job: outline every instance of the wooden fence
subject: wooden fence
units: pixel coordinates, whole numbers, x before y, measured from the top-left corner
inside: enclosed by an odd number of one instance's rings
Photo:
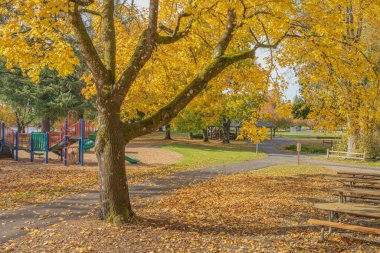
[[[366,153],[365,152],[361,153],[355,152],[337,151],[332,151],[334,150],[327,149],[327,158],[331,157],[335,157],[349,159],[354,159],[361,160],[365,161],[366,157]]]

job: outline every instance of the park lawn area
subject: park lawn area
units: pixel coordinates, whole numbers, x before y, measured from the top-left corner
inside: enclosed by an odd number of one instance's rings
[[[327,159],[326,156],[314,156],[316,157],[312,157],[312,159],[320,161],[333,162],[345,164],[349,164],[356,165],[372,167],[379,167],[380,169],[380,160],[372,161],[365,161],[350,159],[339,158],[331,157]]]
[[[328,189],[332,187],[336,187],[336,183],[325,180],[325,175],[332,172],[319,166],[290,165],[288,166],[276,166],[243,174],[224,176],[180,189],[169,195],[160,199],[133,197],[132,201],[137,217],[132,220],[130,224],[119,226],[104,223],[96,219],[96,214],[81,220],[63,222],[45,229],[36,229],[30,234],[0,246],[0,251],[6,249],[18,252],[138,252],[290,252],[380,252],[378,246],[362,241],[345,238],[336,232],[326,241],[318,242],[320,228],[307,225],[307,220],[312,217],[326,217],[327,214],[314,208],[313,203],[319,201],[332,201],[336,199]]]
[[[325,138],[326,139],[333,138],[337,138],[342,136],[342,134],[340,133],[326,133],[309,131],[307,132],[302,131],[300,132],[293,132],[286,131],[282,132],[276,132],[276,136],[278,137],[297,138],[295,139],[306,138],[317,138],[321,139]]]
[[[255,154],[255,148],[245,143],[241,143],[237,142],[227,145],[214,142],[211,144],[177,143],[167,144],[160,145],[160,146],[168,149],[175,152],[182,154],[184,158],[179,162],[173,165],[168,166],[178,169],[184,169],[188,170],[202,168],[215,165],[228,164],[241,162],[259,159],[266,157],[266,154],[262,153]]]
[[[98,185],[98,172],[96,163],[92,162],[88,165],[81,167],[77,165],[66,167],[59,163],[42,164],[42,160],[34,163],[24,162],[17,162],[10,160],[2,160],[0,164],[0,210],[13,208],[24,205],[47,201],[68,195],[90,190],[97,189]],[[129,164],[126,170],[129,185],[141,183],[154,177],[166,177],[175,172],[198,169],[214,165],[252,160],[264,157],[264,154],[256,154],[247,147],[240,145],[232,145],[224,147],[215,142],[207,145],[209,146],[183,143],[179,142],[174,144],[163,145],[162,147],[182,154],[183,158],[180,162],[174,164],[155,167],[151,167],[144,165],[130,166]]]
[[[326,154],[327,150],[328,149],[324,147],[320,147],[312,146],[302,145],[302,149],[301,147],[302,153],[315,154]],[[284,147],[284,150],[295,152],[297,152],[297,145],[293,144],[295,145],[289,145]]]

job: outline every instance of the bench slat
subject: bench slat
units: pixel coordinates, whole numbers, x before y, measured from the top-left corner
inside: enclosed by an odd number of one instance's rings
[[[339,175],[335,176],[328,176],[326,177],[332,178],[336,180],[341,180],[339,179],[346,180],[367,180],[376,181],[380,181],[380,177],[376,177],[363,175],[358,175],[354,177],[352,177],[348,175]]]
[[[371,234],[375,234],[380,235],[380,229],[376,228],[367,227],[355,225],[346,224],[329,221],[313,219],[309,219],[308,222],[309,224],[323,226],[332,227],[347,230],[365,233]]]
[[[326,176],[327,179],[332,180],[338,181],[341,182],[346,182],[361,183],[376,184],[380,184],[380,177],[379,179],[375,178],[371,179],[373,178],[350,178],[342,177],[330,176]]]
[[[334,203],[318,203],[314,206],[318,209],[337,212],[342,213],[344,213],[358,216],[376,218],[380,218],[380,206],[364,204],[350,203],[341,203],[338,202]]]
[[[351,187],[343,187],[339,188],[331,189],[337,192],[350,193],[352,193],[356,195],[365,196],[373,196],[380,197],[380,189],[370,189]]]
[[[351,175],[355,176],[358,175],[371,176],[376,177],[380,177],[380,173],[365,172],[361,172],[345,171],[341,171],[336,173],[339,175]]]

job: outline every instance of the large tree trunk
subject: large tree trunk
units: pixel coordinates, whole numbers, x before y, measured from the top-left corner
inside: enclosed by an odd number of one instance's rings
[[[17,128],[19,133],[24,133],[25,131],[25,127],[22,123],[18,115],[18,113],[15,113],[16,118],[16,122]]]
[[[206,128],[202,130],[203,134],[203,140],[204,142],[208,142],[209,141],[208,137],[208,133],[207,128]]]
[[[351,155],[351,153],[355,152],[359,134],[359,129],[358,131],[354,125],[353,127],[353,123],[350,116],[348,114],[347,116],[347,127],[348,131],[347,142],[347,150],[349,158]]]
[[[193,140],[193,133],[191,132],[189,132],[188,136],[189,140]]]
[[[357,137],[355,134],[349,134],[347,138],[347,148],[348,156],[352,155],[350,154],[354,152],[355,152],[356,149]]]
[[[123,126],[122,122],[120,120],[120,108],[116,105],[109,107],[103,107],[98,105],[98,117],[99,129],[96,141],[96,153],[99,166],[100,178],[99,177],[100,189],[100,215],[102,219],[112,223],[125,223],[133,214],[130,203],[128,188],[125,170],[125,148],[126,144],[125,137],[122,130]]]
[[[170,124],[167,124],[165,127],[165,138],[166,140],[170,140],[171,139],[171,135]]]
[[[230,130],[231,120],[228,119],[223,122],[223,144],[229,144],[230,142]]]
[[[51,124],[50,119],[48,116],[43,116],[41,120],[41,132],[45,133],[46,132],[50,132],[51,128]]]

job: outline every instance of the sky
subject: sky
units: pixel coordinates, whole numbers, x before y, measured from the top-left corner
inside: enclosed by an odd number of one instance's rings
[[[294,73],[291,69],[287,68],[278,68],[278,73],[287,81],[288,85],[284,95],[287,99],[292,100],[298,93],[299,89],[298,80]],[[148,7],[149,5],[149,1],[151,0],[135,0],[136,4],[142,7]],[[263,56],[264,58],[266,53],[262,52],[258,54],[258,61],[260,64],[264,64],[262,60]]]

